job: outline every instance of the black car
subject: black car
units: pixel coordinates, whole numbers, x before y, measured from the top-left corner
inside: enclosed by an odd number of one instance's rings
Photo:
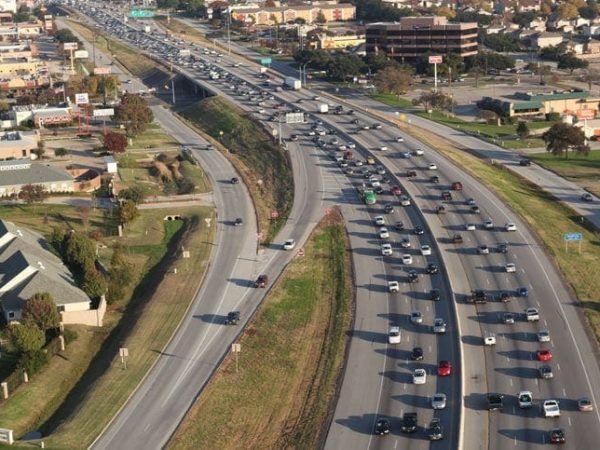
[[[394,208],[393,205],[388,203],[384,205],[384,212],[387,213],[392,213],[394,212]]]
[[[380,195],[383,194],[384,191],[382,187],[380,186],[378,186],[374,188],[375,193]]]
[[[414,347],[409,358],[414,361],[419,361],[423,360],[424,354],[423,349],[420,347]]]
[[[483,290],[477,289],[479,290],[476,290],[472,291],[470,298],[469,296],[469,301],[473,303],[487,303],[488,298],[488,294]]]
[[[418,282],[419,278],[419,276],[415,270],[408,272],[408,279],[409,283],[414,283]]]
[[[297,134],[293,134],[290,136],[290,140],[292,141],[296,141],[298,140],[298,136]]]
[[[232,177],[230,181],[231,183],[232,184],[237,184],[239,183],[239,179],[237,177],[233,177],[233,179]]]
[[[432,183],[436,183],[436,184],[440,182],[440,180],[439,176],[435,175],[437,176],[432,176],[430,180],[431,180]]]
[[[504,253],[504,254],[508,253],[508,244],[504,243],[503,244],[499,244],[496,248],[496,251],[499,253]]]
[[[431,263],[429,265],[428,263],[427,270],[426,268],[428,274],[437,274],[439,271],[438,265]]]
[[[414,229],[414,234],[417,235],[423,235],[424,233],[424,229],[420,226],[416,226]]]
[[[522,166],[531,166],[531,161],[528,159],[522,159],[519,161],[519,165]]]
[[[400,231],[404,229],[404,225],[403,222],[399,221],[397,222],[396,222],[394,226],[396,230]]]
[[[430,292],[430,299],[434,301],[439,301],[441,297],[440,292],[438,289],[432,289]]]
[[[379,419],[376,423],[374,433],[377,435],[385,435],[389,434],[390,430],[390,424],[388,420],[386,419]]]
[[[408,412],[403,415],[401,426],[401,431],[405,433],[413,433],[417,431],[418,416],[416,412]]]
[[[409,178],[412,178],[417,176],[417,172],[414,170],[409,170],[406,172],[406,176]]]
[[[236,218],[234,222],[234,226],[238,226],[243,225],[243,219],[241,218]]]
[[[233,312],[229,312],[225,320],[225,325],[237,325],[240,319],[240,312],[238,311],[231,311]]]
[[[490,393],[487,395],[488,403],[488,410],[499,410],[501,411],[503,407],[503,395],[495,393]]]
[[[440,420],[439,418],[436,418],[432,419],[429,425],[428,431],[428,435],[429,439],[433,441],[435,440],[439,440],[443,439],[443,430],[441,426]]]
[[[553,443],[561,444],[566,442],[565,433],[563,429],[559,428],[555,428],[555,429],[550,430],[550,442]]]
[[[472,205],[474,206],[471,206],[470,211],[471,213],[480,214],[481,212],[480,208],[476,205]]]

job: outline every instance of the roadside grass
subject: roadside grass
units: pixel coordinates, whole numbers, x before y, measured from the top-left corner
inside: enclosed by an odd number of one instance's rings
[[[414,113],[423,118],[435,121],[455,129],[467,132],[476,135],[480,135],[491,140],[496,144],[506,148],[515,149],[544,147],[544,142],[540,139],[532,136],[526,139],[518,139],[516,131],[517,124],[508,124],[500,126],[478,122],[467,122],[457,117],[453,117],[448,113],[435,110],[430,113],[423,111],[418,111]],[[531,131],[550,127],[556,122],[542,121],[532,121],[527,123]]]
[[[371,98],[392,107],[401,108],[413,108],[412,102],[408,99],[391,94],[376,93],[370,95]]]
[[[179,149],[179,143],[171,136],[167,134],[161,129],[159,125],[153,123],[149,125],[145,131],[132,138],[132,145],[127,147],[127,150],[146,149],[160,149],[171,150],[174,148]]]
[[[327,413],[332,406],[347,344],[346,332],[351,324],[351,278],[348,245],[341,218],[336,211],[328,218],[322,220],[305,246],[305,256],[295,258],[288,266],[239,339],[242,351],[239,355],[239,372],[234,355],[228,355],[174,435],[167,448],[177,449],[219,448],[224,450],[244,448],[249,449],[284,448],[318,448],[327,429]]]
[[[556,156],[548,152],[528,155],[531,160],[542,166],[575,183],[581,187],[600,196],[600,150],[593,150],[586,156],[574,154],[570,154],[566,160],[563,156]]]
[[[168,21],[166,17],[160,17],[155,19],[160,25],[174,34],[181,38],[185,37],[189,41],[200,43],[213,46],[213,42],[206,38],[205,35],[196,29],[179,20],[172,18]]]
[[[216,147],[223,148],[223,153],[230,160],[246,183],[253,200],[258,215],[259,229],[265,233],[265,244],[270,243],[284,223],[291,209],[293,198],[293,177],[290,163],[287,156],[261,126],[236,106],[218,97],[210,97],[180,111],[179,114],[199,130],[211,137]],[[271,211],[278,211],[279,219],[271,220]]]
[[[597,295],[600,291],[600,241],[598,233],[591,232],[581,223],[580,216],[535,185],[521,178],[503,166],[489,164],[474,156],[453,146],[446,141],[422,129],[411,126],[406,128],[412,134],[435,148],[479,179],[493,190],[525,220],[549,252],[579,299],[598,341],[600,341],[600,299]],[[584,238],[580,254],[573,248],[566,252],[562,237],[565,232],[581,232]]]

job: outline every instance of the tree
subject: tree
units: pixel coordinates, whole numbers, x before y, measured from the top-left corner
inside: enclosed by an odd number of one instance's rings
[[[518,41],[512,34],[508,33],[499,33],[495,34],[485,34],[483,38],[483,44],[489,48],[498,52],[514,52],[520,50],[520,46]]]
[[[327,74],[330,79],[338,81],[347,81],[347,77],[358,75],[363,63],[356,55],[337,55],[329,62],[327,70]]]
[[[89,216],[91,211],[91,207],[88,205],[83,204],[85,205],[80,205],[76,207],[76,210],[80,216],[84,229],[88,230],[87,229],[89,225]]]
[[[110,274],[108,289],[108,302],[112,303],[123,300],[127,287],[131,283],[133,274],[132,267],[126,260],[122,245],[117,244],[114,248],[109,268]]]
[[[98,271],[93,264],[87,267],[86,267],[83,278],[82,287],[83,291],[92,299],[98,298],[106,293],[107,289],[107,283],[106,279],[103,274]]]
[[[18,197],[23,200],[30,205],[34,203],[39,203],[44,201],[48,196],[48,194],[43,185],[31,184],[27,184],[22,187]]]
[[[57,328],[59,327],[60,317],[57,307],[51,295],[46,292],[41,293],[36,293],[26,301],[23,309],[22,316],[24,321],[30,321],[38,326],[37,327],[44,331]]]
[[[495,111],[483,109],[478,112],[477,117],[484,120],[488,123],[491,123],[498,120],[498,115]]]
[[[76,275],[82,275],[86,267],[92,265],[95,259],[96,250],[96,246],[93,241],[83,234],[74,232],[67,235],[66,240],[65,247],[65,262]]]
[[[469,70],[475,67],[480,67],[486,74],[489,69],[505,70],[509,68],[513,68],[515,64],[514,58],[494,52],[481,52],[467,59],[467,66]]]
[[[407,92],[412,80],[412,73],[403,68],[387,67],[378,72],[375,77],[374,83],[378,90],[383,93],[393,94],[398,96]]]
[[[68,150],[66,148],[62,147],[61,147],[54,150],[54,154],[56,157],[60,157],[65,156],[68,154]]]
[[[41,140],[39,141],[38,141],[36,149],[33,150],[33,152],[37,157],[38,159],[42,159],[45,153],[45,142]]]
[[[130,94],[125,94],[122,98],[121,103],[117,108],[115,114],[115,119],[125,124],[128,133],[134,135],[145,130],[147,124],[151,123],[153,120],[153,114],[145,99],[138,95]]]
[[[568,53],[560,56],[558,60],[558,66],[557,64],[558,69],[566,69],[570,71],[571,75],[575,69],[583,69],[589,67],[589,61],[578,58],[574,53]]]
[[[434,7],[435,13],[435,14],[439,16],[443,16],[451,20],[455,18],[456,16],[456,11],[452,9],[446,5],[442,5],[442,6],[435,8]]]
[[[120,218],[122,224],[126,224],[131,222],[135,220],[138,216],[139,212],[135,203],[131,200],[126,200],[121,203],[119,210],[119,214]]]
[[[568,152],[571,151],[582,154],[588,154],[590,150],[589,146],[585,144],[585,136],[582,129],[565,123],[560,122],[553,125],[550,129],[543,133],[542,138],[546,144],[546,150],[557,156],[565,154],[565,159],[568,159]]]
[[[124,153],[127,145],[127,137],[123,134],[118,132],[110,131],[105,133],[103,137],[103,142],[104,148],[108,151],[115,153]]]
[[[570,20],[579,16],[579,12],[576,6],[571,3],[562,3],[557,7],[556,11],[558,18],[566,20]]]
[[[593,6],[590,5],[579,8],[579,14],[584,18],[589,20],[593,20],[597,18],[598,17],[598,13],[597,4]]]
[[[437,92],[431,91],[429,92],[424,92],[418,97],[413,100],[413,104],[418,105],[422,105],[426,111],[432,109],[436,110],[447,109],[451,107],[453,103],[453,99],[449,96],[440,91]]]
[[[377,72],[390,65],[395,62],[388,59],[387,55],[382,52],[378,54],[369,52],[363,59],[364,64],[364,68],[367,72],[372,74]]]
[[[264,4],[264,7],[268,8],[272,8],[276,7],[276,5],[275,0],[266,0]]]
[[[327,21],[327,20],[322,10],[319,10],[315,19],[315,23],[319,24],[321,25],[326,23]]]
[[[596,69],[588,68],[583,71],[582,72],[580,76],[581,80],[582,81],[586,82],[588,85],[588,89],[591,91],[593,83],[597,83],[600,82],[600,71]]]
[[[526,27],[537,17],[533,11],[524,11],[522,12],[517,12],[513,14],[512,18],[512,22],[518,25],[522,28]]]
[[[136,205],[142,203],[145,197],[145,191],[143,187],[138,185],[135,185],[128,188],[124,189],[119,192],[119,196],[120,198],[133,201]]]
[[[530,134],[530,130],[527,123],[524,121],[519,121],[518,125],[517,126],[516,131],[518,135],[521,139],[526,139]]]
[[[45,333],[34,323],[30,321],[23,321],[20,323],[14,323],[9,326],[9,333],[11,341],[18,351],[22,353],[30,353],[41,349],[45,343]]]
[[[57,30],[54,35],[55,39],[60,43],[71,42],[80,42],[78,38],[74,35],[70,29],[64,28],[63,29]]]
[[[475,80],[475,88],[479,88],[479,81],[481,77],[485,74],[484,69],[478,66],[474,66],[476,67],[472,67],[469,71],[469,73]]]

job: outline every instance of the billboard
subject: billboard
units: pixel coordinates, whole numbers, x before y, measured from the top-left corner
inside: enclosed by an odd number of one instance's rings
[[[74,53],[74,58],[79,59],[86,59],[90,56],[89,55],[87,50],[76,50]]]
[[[429,64],[441,64],[443,61],[443,56],[441,55],[431,55],[433,56],[429,56],[428,60]]]
[[[89,98],[88,93],[76,93],[75,96],[75,103],[78,105],[85,105],[89,104]]]
[[[77,50],[79,44],[76,42],[65,42],[67,43],[63,43],[63,46],[64,50]]]
[[[591,109],[580,109],[582,110],[577,110],[575,113],[578,120],[591,120],[595,119],[596,111],[597,110]]]
[[[111,74],[111,67],[97,67],[95,68],[94,69],[94,74],[97,75],[107,75]]]
[[[106,117],[113,116],[114,114],[114,108],[103,108],[101,109],[95,109],[93,112],[93,116],[96,117]]]

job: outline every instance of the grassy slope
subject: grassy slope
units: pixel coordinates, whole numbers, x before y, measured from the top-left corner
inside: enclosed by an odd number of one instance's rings
[[[322,224],[305,248],[306,255],[295,259],[287,268],[281,281],[268,296],[263,305],[240,339],[239,372],[236,372],[235,357],[229,355],[176,434],[169,447],[175,449],[217,448],[222,449],[239,449],[241,441],[245,449],[286,448],[316,448],[342,363],[350,317],[349,307],[350,287],[349,259],[343,228],[338,220],[336,224]]]

